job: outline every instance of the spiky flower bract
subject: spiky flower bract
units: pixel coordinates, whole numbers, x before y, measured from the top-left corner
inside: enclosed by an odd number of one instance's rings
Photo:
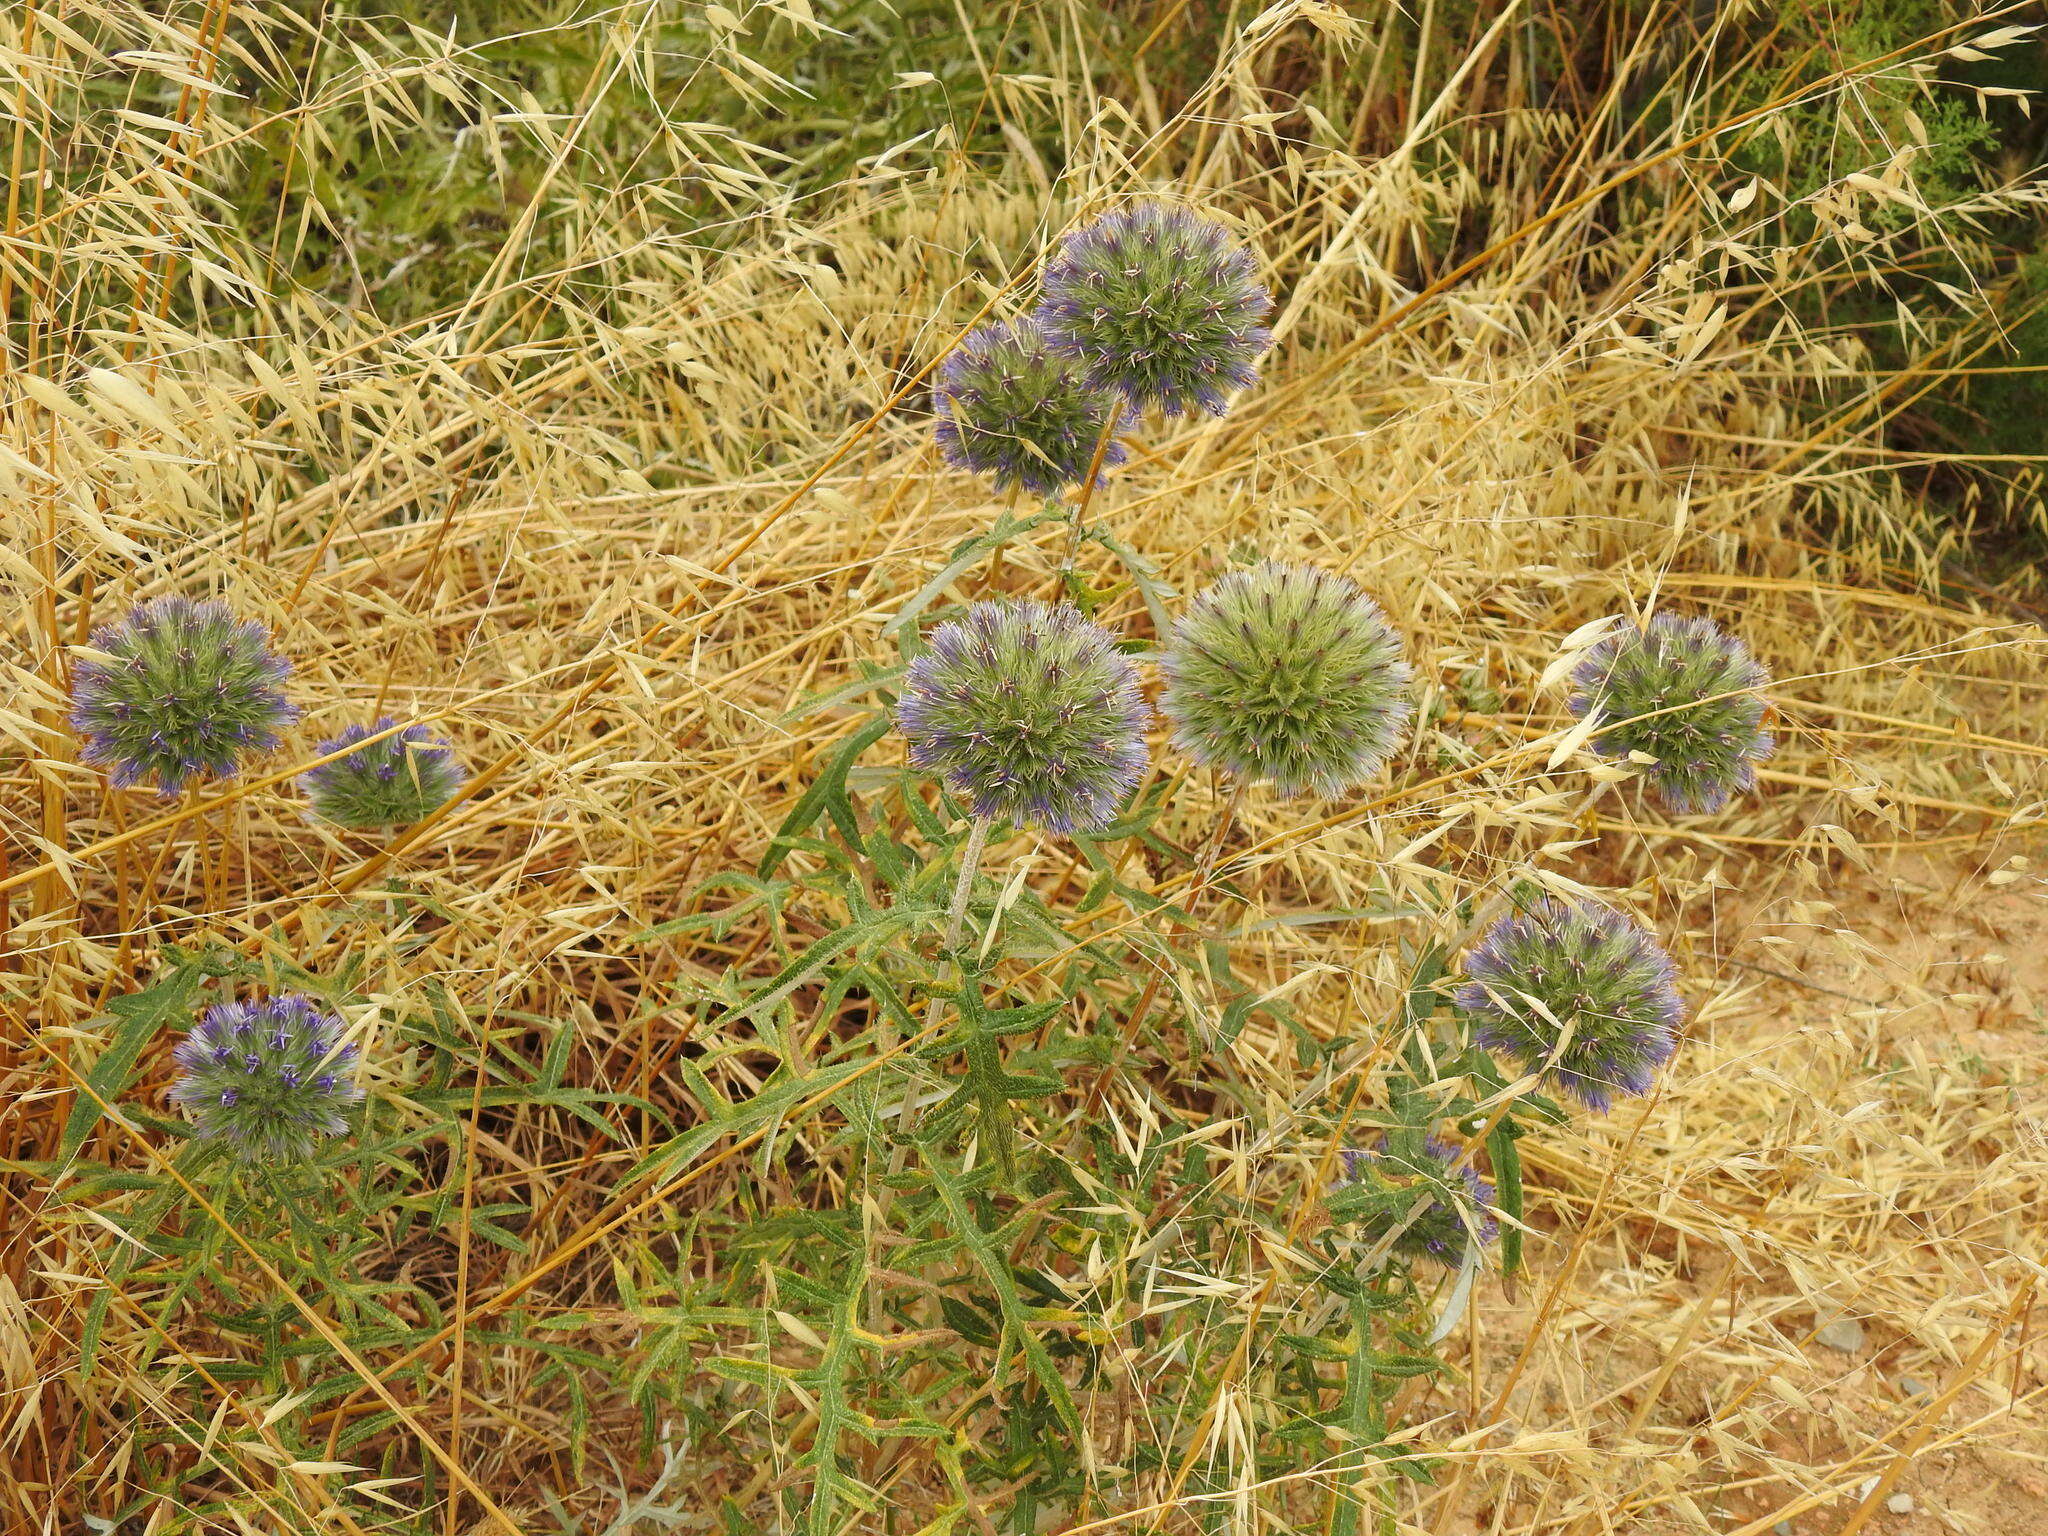
[[[1223,413],[1229,392],[1255,383],[1258,359],[1273,342],[1263,320],[1272,304],[1251,252],[1221,224],[1181,206],[1144,202],[1104,215],[1067,237],[1045,268],[1037,316],[1052,346],[1082,360],[1091,384],[1120,392],[1136,406],[1156,405],[1167,414]]]
[[[1412,710],[1406,691],[1411,677],[1400,639],[1371,598],[1347,577],[1269,561],[1226,576],[1197,598],[1172,632],[1161,663],[1168,683],[1160,707],[1175,727],[1175,743],[1201,764],[1251,780],[1269,780],[1280,794],[1339,795],[1379,771],[1400,743]]]
[[[199,1136],[227,1141],[241,1157],[253,1160],[304,1161],[322,1139],[347,1131],[347,1112],[365,1096],[354,1078],[359,1056],[354,1045],[342,1042],[342,1022],[304,994],[281,994],[209,1008],[172,1054],[181,1071],[172,1098],[190,1112]]]
[[[915,766],[940,774],[951,789],[968,800],[975,815],[1063,832],[1095,830],[1111,821],[1144,770],[1148,758],[1143,732],[1148,713],[1135,670],[1110,635],[1070,605],[1016,600],[979,602],[961,619],[940,625],[929,634],[927,649],[909,667],[897,716]]]
[[[990,475],[999,489],[1019,488],[1047,498],[1086,480],[1103,432],[1125,426],[1134,415],[1119,397],[1089,383],[1077,361],[1050,348],[1036,320],[986,324],[969,333],[940,366],[934,397],[939,445],[952,466]],[[1123,463],[1127,451],[1112,439],[1103,452],[1101,469]]]
[[[1347,1149],[1342,1155],[1346,1182],[1392,1192],[1394,1198],[1374,1202],[1360,1221],[1365,1236],[1376,1241],[1397,1232],[1392,1250],[1413,1257],[1428,1257],[1450,1267],[1458,1267],[1475,1238],[1482,1247],[1495,1239],[1499,1223],[1489,1212],[1495,1190],[1468,1165],[1453,1171],[1459,1149],[1433,1136],[1422,1141],[1418,1151],[1401,1151],[1394,1142],[1384,1138],[1371,1150]],[[1413,1207],[1427,1194],[1427,1202],[1418,1213]]]
[[[1455,1006],[1472,1021],[1478,1045],[1536,1071],[1595,1111],[1607,1110],[1615,1093],[1647,1093],[1655,1072],[1673,1054],[1684,1007],[1675,986],[1675,967],[1654,936],[1630,916],[1594,902],[1563,902],[1543,897],[1525,910],[1499,919],[1463,961],[1463,982],[1454,993]]]
[[[424,819],[459,791],[468,776],[446,742],[434,736],[424,725],[412,723],[339,759],[308,770],[299,780],[317,816],[334,824],[356,830],[409,825]],[[317,751],[323,756],[397,726],[396,720],[384,716],[368,727],[352,724],[338,736],[321,742]]]
[[[167,596],[136,606],[124,620],[95,630],[91,644],[104,658],[82,660],[73,668],[71,724],[84,740],[84,760],[110,768],[112,782],[120,787],[154,779],[165,793],[175,793],[191,776],[232,776],[242,755],[276,747],[281,729],[298,717],[280,687],[291,665],[272,651],[263,626],[238,620],[223,603]]]
[[[1760,728],[1766,704],[1756,691],[1770,680],[1743,642],[1706,619],[1659,613],[1643,628],[1609,636],[1591,649],[1574,669],[1570,708],[1575,716],[1618,722],[1592,737],[1593,750],[1613,758],[1636,752],[1657,760],[1643,774],[1665,805],[1677,814],[1712,812],[1755,785],[1755,764],[1770,756],[1776,742]]]

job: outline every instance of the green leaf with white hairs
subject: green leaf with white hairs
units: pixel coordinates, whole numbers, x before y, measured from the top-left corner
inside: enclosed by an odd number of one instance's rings
[[[67,1161],[75,1155],[96,1125],[125,1093],[141,1055],[158,1031],[172,1024],[189,1025],[206,974],[200,960],[183,957],[175,962],[169,975],[145,990],[109,999],[107,1013],[87,1028],[111,1026],[106,1046],[82,1076],[83,1082],[64,1125],[59,1144],[60,1159]]]
[[[1069,1389],[1048,1352],[1032,1330],[1023,1300],[1007,1258],[978,1220],[968,1200],[963,1182],[947,1167],[942,1156],[934,1151],[924,1160],[926,1168],[952,1222],[954,1233],[971,1255],[994,1291],[1003,1324],[1003,1339],[998,1342],[995,1379],[1000,1384],[1010,1352],[1008,1345],[1013,1340],[1031,1373],[1048,1396],[1061,1422],[1075,1438],[1085,1440],[1087,1433]]]
[[[846,777],[856,758],[890,730],[893,722],[885,713],[863,726],[836,749],[820,773],[785,818],[755,871],[762,880],[771,876],[787,854],[791,841],[805,832],[825,813],[842,834],[857,846],[859,840],[858,819],[846,793]]]
[[[957,545],[950,560],[898,609],[881,631],[885,638],[898,636],[909,627],[959,578],[1002,545],[1029,532],[1048,521],[1065,521],[1042,514],[1019,519],[1006,512],[986,531],[969,537]]]

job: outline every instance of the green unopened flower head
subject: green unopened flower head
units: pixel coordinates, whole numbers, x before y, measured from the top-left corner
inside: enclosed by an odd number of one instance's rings
[[[190,777],[231,777],[243,756],[277,746],[282,728],[298,717],[281,689],[291,664],[271,650],[267,633],[259,624],[239,621],[223,603],[171,596],[138,605],[121,621],[95,630],[92,645],[101,656],[80,662],[73,670],[71,724],[84,740],[84,760],[108,767],[113,784],[125,786],[154,779],[165,794],[175,793]]]
[[[1262,321],[1272,305],[1251,252],[1220,223],[1181,206],[1141,202],[1102,216],[1067,237],[1045,269],[1037,318],[1053,346],[1081,360],[1092,385],[1121,392],[1137,408],[1155,405],[1168,415],[1224,412],[1229,393],[1255,383],[1258,360],[1274,339]]]
[[[1456,1166],[1460,1149],[1432,1135],[1420,1141],[1419,1148],[1402,1148],[1386,1137],[1371,1149],[1346,1148],[1342,1154],[1344,1183],[1362,1187],[1375,1197],[1367,1202],[1359,1221],[1364,1235],[1373,1240],[1392,1239],[1391,1250],[1412,1257],[1426,1257],[1455,1269],[1475,1241],[1482,1247],[1495,1240],[1499,1224],[1489,1209],[1494,1200],[1494,1188],[1469,1166]]]
[[[1755,765],[1774,751],[1774,738],[1760,728],[1766,704],[1758,691],[1770,678],[1742,642],[1706,619],[1659,613],[1640,631],[1631,628],[1602,640],[1576,665],[1569,706],[1576,717],[1615,722],[1592,737],[1590,746],[1602,755],[1620,758],[1636,752],[1655,761],[1644,768],[1644,778],[1668,808],[1681,815],[1712,812],[1755,785]]]
[[[1097,830],[1112,820],[1147,765],[1144,727],[1148,713],[1134,669],[1110,635],[1070,605],[1014,600],[977,603],[962,619],[940,625],[929,634],[927,649],[909,667],[897,715],[913,765],[940,774],[951,789],[968,800],[975,815],[1062,832]]]
[[[1225,577],[1197,598],[1172,632],[1162,663],[1168,683],[1160,707],[1174,726],[1176,744],[1199,763],[1250,780],[1270,781],[1280,794],[1340,795],[1378,772],[1399,746],[1412,712],[1401,641],[1371,598],[1347,577],[1270,561]]]
[[[1472,1022],[1479,1045],[1541,1075],[1597,1112],[1607,1110],[1615,1094],[1641,1095],[1649,1091],[1656,1069],[1673,1055],[1684,1013],[1671,960],[1652,934],[1630,916],[1594,902],[1541,898],[1523,911],[1501,917],[1463,961],[1463,982],[1454,993],[1455,1005]]]
[[[299,780],[316,815],[330,823],[357,830],[411,825],[426,818],[456,794],[468,777],[449,745],[420,724],[412,723],[337,760],[306,771]],[[339,736],[320,742],[318,752],[323,756],[396,727],[396,720],[384,716],[369,726],[350,725]]]
[[[1018,487],[1045,498],[1086,482],[1103,434],[1136,419],[1120,397],[1090,385],[1077,361],[1050,348],[1035,319],[985,324],[967,335],[941,365],[933,401],[939,417],[936,433],[944,457],[955,466],[989,475],[1000,491]],[[1127,451],[1112,439],[1103,447],[1100,470],[1124,462]]]

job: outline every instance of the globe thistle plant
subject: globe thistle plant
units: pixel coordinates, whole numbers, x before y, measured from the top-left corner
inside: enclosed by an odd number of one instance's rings
[[[1386,1138],[1371,1150],[1347,1149],[1343,1154],[1344,1182],[1390,1192],[1394,1197],[1369,1204],[1360,1222],[1365,1236],[1378,1242],[1393,1233],[1392,1250],[1411,1257],[1427,1257],[1454,1269],[1460,1265],[1474,1239],[1483,1247],[1495,1239],[1499,1223],[1489,1212],[1495,1190],[1469,1166],[1454,1168],[1459,1150],[1436,1137],[1428,1137],[1412,1152],[1400,1151]],[[1426,1196],[1427,1202],[1418,1213],[1414,1206]]]
[[[1053,497],[1067,487],[1086,482],[1103,434],[1128,424],[1135,414],[1116,396],[1091,385],[1074,359],[1052,350],[1036,321],[1026,317],[1015,322],[986,324],[969,333],[940,366],[934,394],[938,440],[945,459],[955,467],[989,475],[1001,491],[1019,487],[1036,496]],[[1099,467],[1113,467],[1128,457],[1123,447],[1111,440],[1103,450]]]
[[[211,1007],[173,1053],[180,1072],[172,1097],[191,1114],[198,1135],[223,1141],[247,1160],[304,1161],[324,1138],[346,1132],[348,1111],[365,1096],[354,1076],[359,1057],[354,1045],[343,1042],[341,1021],[303,994],[280,994],[261,999]]]
[[[1473,1022],[1476,1043],[1543,1077],[1593,1110],[1606,1111],[1616,1093],[1647,1093],[1656,1069],[1672,1056],[1684,1010],[1671,961],[1654,936],[1629,916],[1594,902],[1565,903],[1544,897],[1526,910],[1500,919],[1463,961],[1463,982],[1454,993],[1455,1006]]]
[[[1765,706],[1757,691],[1770,680],[1744,644],[1707,619],[1658,613],[1645,628],[1609,636],[1591,649],[1575,668],[1569,706],[1576,717],[1616,722],[1590,739],[1594,750],[1610,758],[1639,754],[1655,761],[1643,773],[1666,807],[1678,814],[1712,812],[1755,785],[1755,764],[1771,755],[1775,739],[1760,728]]]
[[[1120,392],[1136,406],[1156,405],[1168,415],[1224,412],[1228,393],[1256,382],[1257,361],[1273,341],[1262,320],[1271,308],[1270,294],[1258,279],[1255,258],[1223,225],[1183,207],[1144,202],[1102,216],[1066,238],[1044,271],[1037,315],[1052,346],[1081,360],[1091,384]]]
[[[1339,795],[1378,772],[1401,742],[1412,711],[1406,692],[1412,671],[1402,658],[1402,643],[1372,599],[1348,578],[1311,569],[1271,562],[1224,577],[1195,600],[1170,637],[1162,663],[1168,683],[1161,702],[1178,746],[1202,765],[1250,780],[1269,780],[1280,794]]]
[[[897,714],[913,765],[939,774],[953,791],[968,800],[975,817],[1043,827],[1057,833],[1095,830],[1111,821],[1148,762],[1143,730],[1148,713],[1133,666],[1116,648],[1114,638],[1070,605],[1018,600],[979,602],[960,620],[941,624],[929,634],[927,650],[910,664]]]
[[[403,826],[421,821],[452,798],[468,777],[449,745],[420,724],[411,723],[340,758],[307,771],[299,780],[317,817],[351,830]],[[338,736],[318,744],[322,757],[398,726],[394,718],[380,717],[372,726],[351,725]]]
[[[299,714],[281,691],[291,663],[272,652],[263,626],[237,620],[225,604],[167,596],[138,606],[121,622],[96,629],[91,643],[100,656],[81,661],[73,668],[71,724],[84,740],[83,759],[108,768],[113,783],[122,787],[154,779],[166,795],[178,791],[190,777],[231,777],[243,755],[276,747],[282,729]]]

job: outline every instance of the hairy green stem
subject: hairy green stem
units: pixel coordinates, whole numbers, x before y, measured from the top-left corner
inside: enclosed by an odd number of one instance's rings
[[[980,816],[973,821],[954,886],[941,951],[956,982],[964,981],[964,968],[952,959],[962,931],[969,896],[994,824],[993,817]],[[903,1098],[899,1117],[900,1137],[890,1155],[887,1177],[879,1194],[877,1221],[885,1221],[896,1196],[895,1180],[907,1165],[909,1144],[920,1118],[913,1071],[906,1066],[903,1076]],[[946,999],[935,990],[929,998],[925,1034],[934,1034],[945,1021]],[[879,1331],[885,1286],[875,1285],[868,1294],[869,1328]],[[893,1032],[883,1042],[885,1050],[894,1049]]]
[[[967,904],[974,879],[978,871],[993,824],[993,817],[975,817],[968,841],[962,855],[961,866],[952,895],[942,948],[949,953],[958,943],[964,923]]]
[[[953,958],[963,930],[968,899],[995,821],[992,817],[975,817],[961,857],[961,865],[953,891],[940,953],[948,958],[951,976],[956,984],[964,982],[965,968]],[[891,1158],[890,1176],[899,1175],[905,1162],[907,1140],[920,1120],[912,1086],[907,1082],[899,1121],[904,1138]],[[945,1022],[946,998],[934,990],[928,1004],[925,1033],[932,1034]],[[886,1212],[888,1193],[885,1189],[883,1206]]]

